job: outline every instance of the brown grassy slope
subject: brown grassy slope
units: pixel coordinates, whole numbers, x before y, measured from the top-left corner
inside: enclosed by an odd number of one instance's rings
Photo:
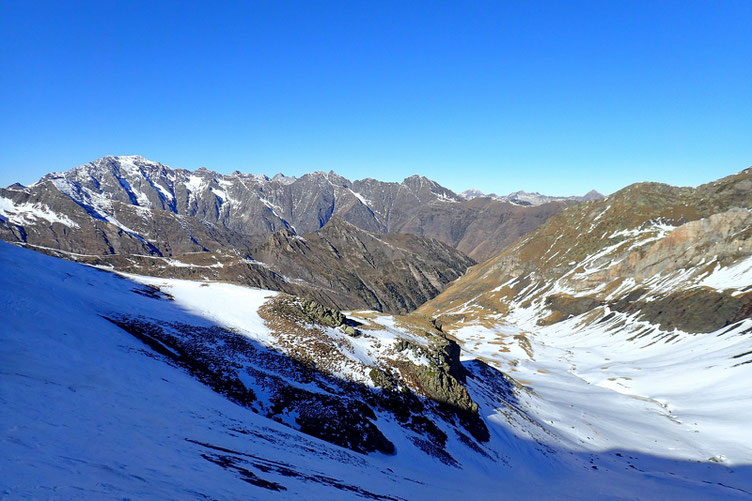
[[[453,283],[441,294],[418,309],[417,313],[434,316],[469,301],[490,311],[504,313],[508,302],[516,293],[530,284],[523,279],[498,290],[494,290],[504,283],[535,271],[537,276],[547,281],[555,280],[572,269],[573,264],[615,242],[607,237],[617,231],[636,228],[652,220],[660,219],[676,226],[736,207],[752,208],[752,168],[739,173],[695,188],[675,187],[657,183],[638,183],[627,187],[605,198],[573,206],[550,218],[547,222],[492,258],[472,268],[461,278]]]

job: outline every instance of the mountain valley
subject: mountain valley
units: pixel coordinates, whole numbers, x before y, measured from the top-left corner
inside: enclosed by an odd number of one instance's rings
[[[752,441],[746,431],[752,403],[748,390],[752,364],[752,168],[694,189],[640,182],[605,197],[524,204],[478,196],[467,199],[417,175],[399,183],[347,180],[332,173],[316,173],[296,178],[174,170],[138,157],[108,157],[62,174],[51,174],[29,187],[14,185],[0,191],[0,238],[0,266],[2,405],[3,492],[8,498],[231,498],[492,499],[500,497],[542,499],[747,499],[752,497]]]

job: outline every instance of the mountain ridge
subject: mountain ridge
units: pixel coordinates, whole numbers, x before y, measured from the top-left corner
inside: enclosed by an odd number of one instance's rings
[[[285,177],[235,173],[226,175],[202,168],[193,171],[177,169],[135,155],[119,157],[108,156],[66,171],[48,174],[25,190],[33,189],[44,182],[52,182],[58,189],[95,213],[103,212],[95,207],[97,198],[153,209],[167,210],[177,214],[197,217],[247,235],[267,234],[285,228],[292,228],[298,233],[306,233],[322,227],[334,212],[367,231],[386,233],[418,232],[441,240],[459,249],[479,261],[489,257],[491,252],[509,242],[507,237],[497,246],[492,245],[495,238],[481,236],[491,250],[469,247],[459,239],[444,235],[438,227],[425,228],[426,218],[437,219],[435,211],[428,216],[432,206],[459,203],[460,207],[451,209],[470,215],[478,210],[478,201],[471,205],[462,197],[424,176],[410,175],[400,183],[378,181],[372,178],[350,181],[334,172],[317,171],[298,177]],[[502,220],[508,215],[524,220],[524,213],[515,213],[513,207],[518,204],[503,200],[483,201],[484,208],[497,212]],[[564,206],[551,205],[542,211],[548,215]],[[451,224],[457,219],[445,219],[436,223]],[[557,200],[551,202],[573,203],[575,200]],[[512,230],[508,237],[517,237],[519,232]]]
[[[746,169],[740,172],[694,188],[676,187],[661,183],[646,182],[633,184],[606,197],[569,208],[554,217],[496,256],[470,270],[467,276],[451,287],[443,297],[438,297],[427,309],[441,309],[449,306],[448,296],[453,294],[470,299],[474,292],[462,292],[463,281],[477,291],[482,289],[481,282],[497,274],[498,285],[513,277],[542,273],[541,283],[554,281],[571,272],[572,268],[612,244],[616,245],[615,252],[624,247],[630,238],[636,239],[632,245],[633,252],[607,260],[609,253],[597,257],[598,262],[614,262],[618,266],[643,260],[651,253],[651,246],[659,248],[660,241],[685,225],[714,216],[718,219],[735,220],[733,224],[743,229],[744,220],[734,215],[734,209],[745,210],[752,208],[752,169]],[[608,275],[596,275],[582,287],[589,287],[598,280],[613,281],[617,268],[611,268]],[[497,301],[485,293],[484,307],[505,309],[504,301]],[[664,263],[667,269],[678,266],[677,261]],[[556,247],[558,242],[562,242],[562,247]],[[722,214],[730,212],[725,219]]]
[[[602,198],[605,196],[595,190],[591,190],[582,196],[557,196],[543,195],[537,192],[516,191],[504,196],[500,196],[493,193],[488,194],[476,189],[468,189],[459,194],[461,197],[467,200],[478,198],[490,198],[495,200],[506,201],[517,205],[530,206],[534,206],[552,202],[583,202]]]
[[[400,183],[388,183],[369,178],[352,182],[332,171],[318,171],[297,177],[235,173],[223,175],[202,167],[194,171],[174,168],[137,156],[108,156],[63,172],[50,173],[28,187],[0,188],[0,238],[49,253],[129,271],[181,277],[213,277],[310,296],[330,306],[342,308],[373,308],[405,313],[436,294],[469,266],[533,228],[566,206],[560,202],[525,208],[493,200],[466,200],[424,176],[410,175]],[[368,284],[341,266],[345,259],[328,262],[328,267],[312,270],[312,263],[324,264],[325,260],[286,256],[286,264],[261,249],[270,236],[282,231],[309,236],[330,225],[350,224],[365,233],[339,242],[341,256],[353,255],[363,257],[362,248],[384,260],[395,254],[388,249],[396,242],[408,243],[402,234],[413,235],[407,253],[400,254],[409,273],[391,274],[389,283],[373,273]],[[243,259],[261,254],[280,269],[264,268]],[[324,284],[319,280],[333,269],[341,275]],[[209,253],[200,259],[188,256],[197,253]],[[317,244],[317,252],[329,253]],[[311,242],[322,242],[319,234]],[[385,270],[389,260],[380,264]],[[374,244],[383,247],[377,253]]]

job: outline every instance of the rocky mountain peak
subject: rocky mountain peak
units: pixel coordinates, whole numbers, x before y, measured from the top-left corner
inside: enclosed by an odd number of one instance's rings
[[[604,195],[599,192],[595,190],[591,190],[588,192],[582,197],[583,201],[590,201],[599,199],[604,197]]]
[[[440,185],[436,182],[424,176],[416,175],[412,175],[403,180],[402,185],[412,192],[419,200],[424,202],[430,200],[437,199],[443,201],[458,202],[464,199],[452,191]]]
[[[476,189],[468,189],[459,194],[464,199],[470,200],[474,198],[482,197],[499,198],[495,193],[486,194],[480,190]]]
[[[273,176],[272,180],[278,182],[282,184],[290,184],[296,181],[298,179],[294,176],[286,176],[282,173],[278,173]]]

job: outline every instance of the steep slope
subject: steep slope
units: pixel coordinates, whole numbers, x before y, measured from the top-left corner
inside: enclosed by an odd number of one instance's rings
[[[274,271],[284,276],[296,277],[324,296],[330,291],[344,291],[359,300],[345,303],[334,299],[321,301],[331,306],[349,309],[367,309],[400,313],[411,311],[439,293],[449,283],[475,262],[441,242],[420,236],[391,234],[375,236],[335,216],[320,231],[300,236],[285,230],[274,234],[261,246],[250,251],[253,258],[265,263]]]
[[[570,204],[566,202],[554,202],[532,207],[524,207],[509,203],[488,198],[475,198],[462,203],[439,205],[428,205],[420,209],[411,217],[394,228],[395,232],[421,235],[437,239],[456,248],[475,260],[480,262],[493,256],[525,234],[541,225],[550,217],[560,212]]]
[[[108,254],[102,255],[60,251],[53,248],[29,246],[51,255],[120,271],[154,276],[202,280],[218,280],[274,290],[311,298],[326,306],[342,309],[366,309],[405,314],[436,295],[474,263],[471,259],[441,242],[416,235],[374,235],[334,217],[320,231],[300,236],[287,229],[269,236],[261,245],[219,249],[212,251],[194,251],[167,256],[137,254]]]
[[[421,327],[404,318],[358,312],[345,319],[337,312],[271,292],[223,284],[116,275],[0,243],[0,298],[4,322],[0,332],[0,448],[0,492],[10,498],[128,498],[175,499],[301,497],[308,499],[488,499],[503,494],[515,498],[618,498],[631,497],[699,499],[747,498],[752,490],[750,468],[665,459],[644,451],[588,449],[573,442],[547,422],[536,420],[537,409],[548,404],[541,396],[478,360],[459,363],[457,346],[429,325]],[[613,433],[625,427],[640,432],[637,422],[609,422]],[[655,417],[634,407],[633,414],[657,422]],[[462,415],[482,419],[483,427],[463,419]],[[574,402],[585,410],[586,398]]]

